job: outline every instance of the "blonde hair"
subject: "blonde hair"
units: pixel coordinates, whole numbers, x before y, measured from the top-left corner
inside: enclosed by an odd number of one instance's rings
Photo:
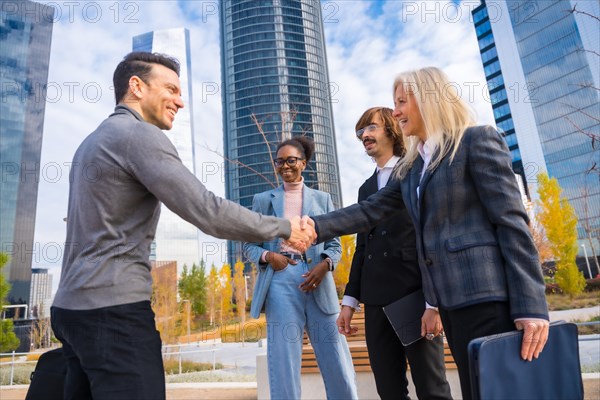
[[[429,171],[435,169],[449,152],[451,163],[458,149],[465,130],[469,127],[475,125],[475,120],[472,110],[460,97],[457,91],[457,85],[450,82],[446,74],[437,67],[427,67],[421,69],[399,73],[394,82],[394,96],[399,85],[404,85],[405,92],[415,97],[416,103],[424,123],[426,138],[431,141],[439,150],[432,159],[428,167]],[[400,165],[397,172],[399,178],[405,177],[419,154],[417,149],[419,138],[413,136],[405,138],[406,152],[400,161]]]

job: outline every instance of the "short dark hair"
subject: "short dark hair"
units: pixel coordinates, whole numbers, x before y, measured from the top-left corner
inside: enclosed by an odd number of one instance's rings
[[[355,127],[357,131],[373,123],[373,118],[378,114],[384,125],[386,134],[393,142],[393,154],[400,157],[404,156],[405,150],[404,140],[398,122],[393,116],[393,110],[386,107],[374,107],[365,111],[358,121]]]
[[[165,54],[145,52],[131,52],[125,56],[123,60],[119,63],[114,72],[113,77],[113,84],[115,92],[115,97],[117,105],[125,96],[129,87],[129,81],[132,76],[137,76],[147,84],[152,71],[152,64],[160,64],[174,71],[179,77],[180,71],[180,65],[178,60]]]
[[[276,153],[284,146],[292,146],[298,150],[303,156],[307,163],[311,160],[313,154],[315,149],[315,145],[313,140],[306,136],[295,136],[290,139],[286,140],[282,142],[277,146]]]

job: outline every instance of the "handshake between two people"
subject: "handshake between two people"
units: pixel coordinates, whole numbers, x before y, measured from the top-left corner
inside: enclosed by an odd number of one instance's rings
[[[315,223],[309,216],[297,217],[290,218],[291,228],[291,235],[286,241],[290,246],[303,253],[312,245],[316,242],[317,236],[315,229]]]

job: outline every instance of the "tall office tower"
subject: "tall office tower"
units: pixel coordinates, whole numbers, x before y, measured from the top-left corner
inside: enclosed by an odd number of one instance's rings
[[[2,178],[0,194],[0,251],[7,253],[10,259],[2,271],[12,286],[8,301],[13,304],[26,304],[29,299],[35,222],[45,107],[45,91],[47,83],[54,13],[54,8],[34,2],[22,1],[0,1],[0,46],[2,50],[0,56],[0,155],[2,166]],[[25,317],[21,311],[20,316]]]
[[[52,275],[48,273],[48,269],[40,268],[32,268],[31,283],[31,289],[29,303],[30,310],[29,313],[30,318],[50,318],[50,308],[52,300]]]
[[[598,22],[593,16],[600,16],[600,3],[595,1],[555,0],[502,0],[482,1],[472,13],[497,126],[503,131],[512,154],[515,171],[522,175],[527,185],[529,195],[534,201],[538,198],[536,180],[537,174],[547,171],[550,176],[557,178],[565,196],[574,207],[579,220],[577,228],[579,239],[599,250],[600,226],[600,189],[597,172],[588,172],[593,165],[600,166],[600,147],[593,148],[591,139],[584,132],[600,135],[600,59]],[[569,12],[574,8],[580,12]]]
[[[254,194],[274,188],[278,184],[271,160],[277,143],[294,135],[305,135],[314,139],[316,146],[314,158],[308,165],[304,174],[305,183],[310,187],[330,193],[335,207],[340,207],[342,203],[326,53],[320,0],[225,0],[220,2],[222,90],[226,191],[227,198],[250,208]],[[233,264],[241,255],[240,242],[228,242],[229,261]],[[263,136],[253,119],[253,115],[262,126]],[[265,141],[270,143],[269,150]]]
[[[162,53],[172,56],[179,60],[181,68],[180,73],[180,80],[182,91],[182,97],[185,107],[178,112],[171,130],[165,132],[175,147],[183,164],[195,175],[193,107],[191,77],[191,64],[189,31],[184,28],[153,31],[133,37],[133,50]],[[199,264],[200,257],[197,228],[179,217],[163,205],[155,239],[152,245],[151,257],[152,261],[177,261],[180,271],[185,263],[190,269],[193,263]],[[157,163],[157,169],[161,165]]]

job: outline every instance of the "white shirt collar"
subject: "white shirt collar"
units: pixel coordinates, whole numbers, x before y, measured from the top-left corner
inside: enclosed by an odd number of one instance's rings
[[[377,171],[378,172],[382,170],[383,169],[391,168],[393,169],[394,167],[400,159],[400,157],[393,155],[383,167],[379,167],[379,166],[376,167]]]
[[[417,148],[418,151],[424,161],[426,165],[429,165],[431,158],[437,147],[432,141],[433,140],[429,139],[423,143],[422,141],[419,142]]]

